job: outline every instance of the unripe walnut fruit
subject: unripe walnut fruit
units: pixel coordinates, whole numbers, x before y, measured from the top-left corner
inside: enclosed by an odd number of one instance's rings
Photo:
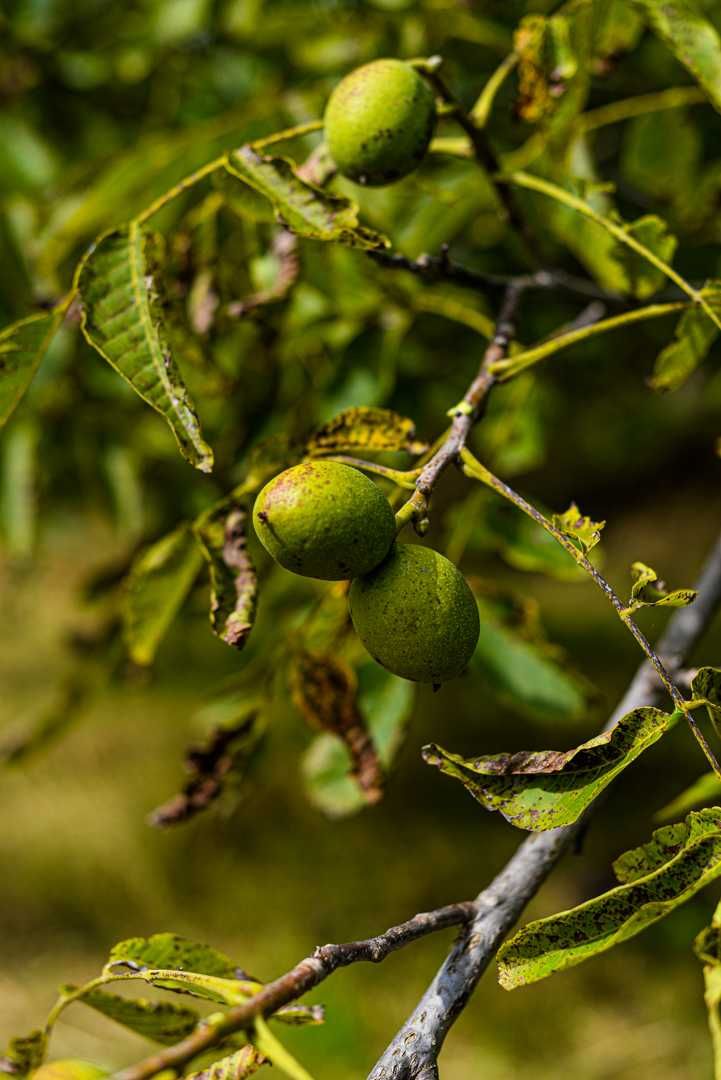
[[[462,673],[471,658],[478,640],[480,627],[477,605],[466,580],[453,563],[433,549],[417,545],[397,544],[383,563],[370,573],[353,581],[350,592],[350,612],[354,627],[365,647],[376,661],[393,673],[409,680],[439,684]]]
[[[416,169],[425,155],[433,133],[436,117],[435,99],[431,88],[411,65],[395,59],[379,59],[356,69],[341,81],[333,91],[326,107],[324,120],[326,141],[332,158],[341,174],[361,184],[377,186],[392,183]]]
[[[355,468],[331,461],[313,460],[289,468],[268,483],[256,498],[253,514],[254,525],[259,539],[271,556],[283,567],[301,575],[328,580],[349,579],[370,571],[384,559],[393,541],[395,533],[395,516],[388,501],[376,484]]]

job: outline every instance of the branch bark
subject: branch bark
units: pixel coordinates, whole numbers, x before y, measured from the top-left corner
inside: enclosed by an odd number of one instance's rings
[[[567,849],[584,828],[588,819],[587,814],[570,826],[528,836],[493,882],[476,897],[477,914],[458,939],[415,1009],[369,1073],[368,1080],[431,1080],[438,1075],[437,1061],[446,1035],[466,1005],[478,982],[507,934]],[[693,604],[676,612],[658,643],[657,650],[669,671],[678,674],[721,604],[721,540],[720,536],[707,560],[697,585],[699,596]],[[646,660],[638,669],[624,696],[603,729],[612,728],[624,714],[635,708],[656,702],[663,694],[663,686],[650,663]]]
[[[469,901],[445,906],[430,912],[421,913],[375,937],[343,944],[327,944],[320,947],[285,974],[268,984],[252,998],[226,1012],[218,1022],[202,1024],[187,1038],[152,1055],[139,1063],[116,1074],[116,1080],[147,1080],[163,1070],[180,1068],[203,1051],[217,1044],[232,1033],[252,1028],[255,1017],[269,1016],[283,1006],[292,1002],[322,982],[338,968],[361,961],[379,963],[391,953],[429,934],[448,928],[466,924],[475,914],[475,904]]]

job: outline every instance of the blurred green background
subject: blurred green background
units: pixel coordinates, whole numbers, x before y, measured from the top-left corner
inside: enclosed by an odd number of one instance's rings
[[[281,973],[317,943],[365,936],[429,907],[470,897],[500,868],[520,837],[420,760],[419,747],[431,739],[467,753],[571,746],[591,736],[616,702],[640,659],[636,647],[592,585],[512,569],[487,525],[494,508],[450,475],[439,495],[429,541],[456,554],[466,573],[539,605],[546,636],[587,681],[585,706],[573,716],[525,708],[478,671],[439,692],[419,689],[408,735],[381,805],[346,819],[330,820],[308,803],[300,760],[313,737],[281,691],[268,738],[239,790],[184,827],[158,832],[146,816],[179,786],[183,750],[205,731],[199,709],[246,663],[208,633],[205,586],[195,589],[148,674],[126,665],[113,627],[113,585],[138,547],[210,502],[237,480],[246,453],[261,436],[299,431],[351,404],[384,404],[413,417],[422,436],[433,439],[478,366],[484,343],[471,329],[438,313],[450,301],[491,313],[498,298],[418,283],[375,266],[363,254],[302,244],[300,282],[286,299],[254,318],[189,329],[205,281],[225,303],[259,288],[272,269],[272,224],[212,210],[210,185],[160,215],[166,241],[167,307],[182,364],[219,462],[215,480],[198,477],[180,460],[165,428],[67,326],[3,438],[1,495],[0,738],[12,740],[52,714],[68,720],[67,731],[1,772],[0,1042],[41,1022],[57,984],[90,978],[117,939],[169,929],[219,947],[263,980]],[[74,260],[97,233],[128,216],[221,148],[317,116],[336,78],[366,58],[443,53],[450,79],[469,105],[508,49],[519,17],[554,5],[450,0],[378,0],[374,3],[153,0],[113,6],[97,0],[9,0],[0,13],[0,310],[3,324],[59,298],[69,285]],[[531,498],[560,511],[574,498],[586,514],[605,520],[604,572],[624,592],[632,560],[649,562],[673,585],[690,585],[721,522],[714,438],[719,434],[721,379],[715,357],[675,395],[655,396],[644,382],[673,328],[664,320],[587,344],[498,391],[475,446]],[[697,1080],[712,1076],[700,969],[690,950],[693,937],[709,920],[716,899],[713,888],[639,939],[565,975],[508,995],[487,976],[449,1038],[442,1060],[443,1077]],[[592,145],[602,178],[615,181],[623,213],[658,212],[683,236],[677,264],[694,278],[718,272],[719,116],[703,108],[677,111],[650,129],[634,122],[602,131]],[[318,1080],[362,1077],[417,999],[449,944],[440,934],[373,966],[340,971],[311,998],[329,1006],[325,1027],[291,1032],[287,1041]],[[490,194],[471,165],[436,158],[390,192],[355,192],[369,219],[411,257],[447,241],[460,260],[487,270],[518,270]],[[578,853],[568,856],[528,911],[530,917],[558,910],[611,886],[611,858],[649,836],[655,813],[703,771],[703,759],[680,726],[620,779]],[[595,58],[590,105],[689,81],[664,48],[639,27],[636,38]],[[143,1056],[145,1044],[78,1005],[59,1025],[52,1052],[118,1066]],[[278,612],[288,620],[324,587],[273,577],[254,637],[255,657],[279,646]],[[529,342],[578,313],[582,300],[536,293],[526,297],[518,331]],[[491,130],[503,150],[519,146],[533,131],[517,117],[512,79],[500,95]],[[721,624],[716,622],[694,660],[719,664]],[[101,687],[80,711],[65,687],[79,677]],[[545,257],[580,274],[573,257],[551,238]],[[653,611],[640,616],[649,635],[659,634],[667,616]]]

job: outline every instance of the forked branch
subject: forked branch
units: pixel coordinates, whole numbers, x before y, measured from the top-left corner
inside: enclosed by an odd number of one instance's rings
[[[506,936],[562,856],[586,825],[588,814],[569,826],[531,835],[521,843],[513,856],[488,887],[477,896],[477,915],[459,938],[416,1007],[370,1072],[367,1080],[431,1080],[438,1075],[437,1062],[445,1037],[465,1007],[478,982]],[[720,536],[707,560],[697,584],[698,597],[692,606],[676,610],[656,648],[669,672],[677,677],[721,605],[721,540]],[[605,725],[605,730],[612,728],[623,715],[636,708],[655,703],[662,695],[662,686],[653,667],[646,660],[639,668],[623,698]]]

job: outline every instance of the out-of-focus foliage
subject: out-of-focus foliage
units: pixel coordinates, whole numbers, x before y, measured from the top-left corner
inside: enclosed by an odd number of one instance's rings
[[[428,541],[446,551],[472,578],[482,614],[482,638],[467,674],[435,700],[370,663],[349,631],[342,588],[293,577],[272,566],[245,525],[249,500],[265,480],[306,453],[362,454],[385,491],[400,503],[399,473],[414,468],[478,368],[500,299],[497,277],[527,271],[529,245],[543,265],[585,282],[585,287],[529,290],[520,312],[517,349],[499,369],[501,381],[471,442],[482,460],[543,504],[575,546],[601,560],[600,531],[690,483],[710,499],[716,490],[721,379],[717,371],[721,16],[712,3],[599,0],[471,5],[451,0],[179,0],[142,0],[110,9],[94,0],[14,0],[0,14],[0,410],[0,526],[12,587],[33,589],[36,556],[71,522],[84,572],[71,633],[48,681],[52,701],[37,701],[0,733],[2,760],[17,766],[72,731],[90,703],[143,685],[149,724],[156,718],[151,666],[184,668],[211,698],[198,715],[188,783],[153,819],[183,821],[214,803],[243,831],[263,833],[247,794],[265,782],[266,752],[282,743],[283,790],[302,784],[313,812],[340,819],[379,801],[418,756],[417,716],[460,716],[459,753],[426,754],[523,829],[572,821],[608,782],[672,726],[670,714],[639,710],[610,736],[592,738],[616,678],[583,643],[584,621],[551,620],[568,653],[550,641],[543,622],[563,589],[568,617],[586,604],[589,588],[572,559],[532,522],[448,474],[434,496]],[[485,128],[529,231],[525,248],[513,234],[489,175],[474,162],[460,130],[444,119],[433,151],[415,174],[385,189],[366,190],[334,177],[314,124],[334,83],[353,66],[379,56],[444,56],[444,76]],[[161,1042],[183,1034],[191,1012],[95,991],[86,1004]],[[412,276],[366,254],[387,244],[410,259],[448,247],[453,260],[492,277],[483,290]],[[251,1048],[230,1047],[212,1075],[249,1076],[264,1057],[300,1077],[264,1028]],[[636,561],[630,608],[690,601],[691,589],[667,593],[656,572]],[[551,971],[545,930],[520,939],[544,953],[537,968],[524,956],[524,981]],[[37,1064],[39,1041],[15,1042],[7,1055],[21,1073]],[[654,921],[639,908],[609,928],[609,944]],[[650,871],[649,908],[665,893],[667,867]],[[699,857],[684,898],[718,869]],[[295,125],[301,132],[280,148],[253,142]],[[99,523],[112,531],[111,549],[82,542]],[[486,745],[485,718],[502,715],[504,732]],[[569,660],[601,677],[599,691],[569,668]],[[676,552],[670,570],[684,583],[691,574]],[[593,302],[610,325],[582,319]],[[657,545],[647,556],[659,566],[671,556]],[[448,788],[428,769],[434,799]],[[148,807],[169,795],[170,789],[148,791]],[[708,783],[688,799],[717,797]],[[602,895],[590,915],[614,904]],[[174,722],[188,725],[195,702]],[[701,695],[718,721],[708,686]],[[654,811],[675,792],[657,793]]]

